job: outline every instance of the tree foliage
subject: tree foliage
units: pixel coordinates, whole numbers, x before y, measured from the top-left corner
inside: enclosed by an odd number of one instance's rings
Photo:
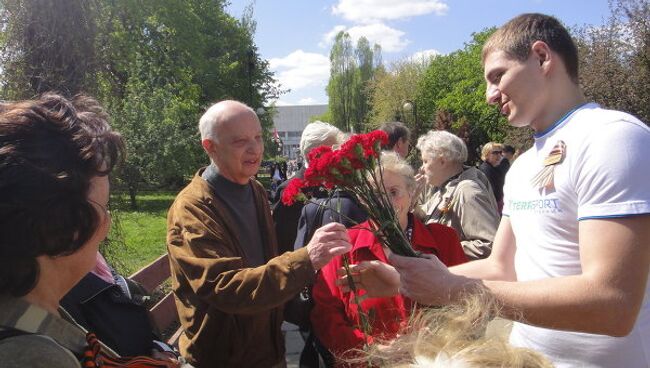
[[[135,195],[141,188],[178,187],[208,160],[200,147],[197,125],[200,114],[213,102],[229,98],[242,101],[257,109],[282,93],[269,69],[268,61],[261,59],[253,40],[255,25],[252,5],[247,8],[241,21],[224,12],[225,0],[61,0],[56,2],[45,0],[6,0],[2,10],[2,65],[3,69],[2,94],[4,98],[25,98],[52,89],[71,95],[83,91],[96,95],[109,108],[114,126],[127,140],[127,161],[117,173],[117,184],[129,190],[134,205]],[[272,113],[261,115],[266,137],[270,143],[269,128],[272,124]]]
[[[47,91],[55,91],[70,96],[85,90],[93,90],[94,84],[93,76],[97,67],[97,62],[94,44],[94,38],[96,31],[96,7],[94,1],[74,0],[61,0],[57,1],[43,0],[22,1],[18,0],[3,0],[0,18],[0,28],[2,32],[2,43],[0,47],[2,68],[2,90],[4,98],[13,99],[28,98]]]
[[[351,38],[348,33],[342,31],[338,33],[330,53],[330,79],[326,89],[329,99],[329,110],[328,114],[331,118],[334,125],[345,131],[362,132],[368,120],[368,114],[370,109],[369,100],[370,91],[369,87],[374,77],[376,70],[381,67],[381,47],[375,44],[371,49],[369,41],[364,37],[359,38],[356,47],[353,46]]]
[[[486,86],[483,76],[483,70],[481,62],[481,51],[484,43],[494,30],[489,29],[472,35],[472,40],[465,44],[464,48],[455,52],[433,58],[424,76],[418,85],[416,99],[418,106],[418,111],[424,121],[428,122],[429,129],[436,128],[440,123],[441,114],[451,118],[451,123],[447,123],[446,128],[465,139],[467,144],[471,162],[477,160],[479,147],[487,141],[503,141],[507,133],[507,122],[500,115],[497,109],[486,104],[485,97],[485,90]]]
[[[406,101],[415,101],[416,97],[416,88],[423,76],[428,64],[418,60],[404,59],[391,63],[387,69],[380,69],[376,71],[374,79],[370,84],[370,99],[372,107],[368,125],[370,129],[378,128],[382,123],[390,121],[401,120],[413,131],[415,127],[415,122],[413,114],[403,111],[403,106]],[[418,122],[422,123],[421,117]]]
[[[607,107],[622,110],[634,114],[647,124],[650,123],[650,56],[650,0],[617,0],[610,3],[611,14],[604,27],[583,26],[575,31],[580,58],[580,82],[587,97]]]

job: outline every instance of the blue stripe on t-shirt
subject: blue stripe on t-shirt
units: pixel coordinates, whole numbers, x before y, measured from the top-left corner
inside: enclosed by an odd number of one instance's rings
[[[579,221],[591,219],[600,219],[619,218],[632,217],[645,215],[649,215],[650,213],[650,212],[646,213],[641,213],[627,214],[613,215],[593,216],[589,216],[581,217],[577,219]]]

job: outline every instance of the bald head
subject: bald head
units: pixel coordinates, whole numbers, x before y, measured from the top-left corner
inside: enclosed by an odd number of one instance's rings
[[[214,104],[204,113],[199,122],[199,129],[201,136],[201,140],[209,139],[214,141],[218,141],[218,134],[221,128],[226,128],[232,124],[245,118],[258,120],[256,113],[248,106],[238,101],[232,100],[225,100]]]
[[[260,166],[264,150],[261,123],[253,110],[240,102],[227,100],[218,103],[210,107],[200,119],[199,127],[202,137],[201,144],[213,163],[218,169],[220,175],[235,183],[246,184],[251,176],[255,175]]]

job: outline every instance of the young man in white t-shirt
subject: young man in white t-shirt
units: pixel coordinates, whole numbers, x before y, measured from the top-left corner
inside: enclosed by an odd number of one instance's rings
[[[453,303],[467,290],[478,287],[487,290],[503,304],[506,316],[517,320],[511,335],[511,343],[536,350],[547,356],[558,367],[650,367],[650,301],[647,282],[650,262],[650,167],[650,129],[633,116],[587,103],[578,84],[577,51],[566,29],[554,18],[539,14],[524,14],[511,20],[494,33],[484,46],[483,55],[488,103],[496,105],[512,126],[529,126],[535,130],[535,145],[514,163],[506,177],[504,214],[489,258],[447,269],[436,259],[390,257],[393,267],[374,263],[357,266],[356,281],[372,295],[386,295],[398,291],[422,303],[437,305]],[[378,277],[384,284],[377,288]]]

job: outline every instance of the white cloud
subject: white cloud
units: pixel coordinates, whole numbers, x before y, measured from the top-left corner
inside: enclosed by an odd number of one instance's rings
[[[330,31],[323,36],[322,40],[318,45],[322,48],[324,48],[332,44],[337,35],[340,31],[344,31],[348,28],[347,27],[342,25],[337,25]]]
[[[372,23],[381,20],[391,20],[400,19],[434,13],[437,15],[445,15],[449,7],[444,0],[339,0],[337,5],[332,8],[332,13],[336,15],[340,15],[344,18],[353,22],[366,23]]]
[[[383,52],[398,52],[404,49],[410,42],[410,41],[404,38],[405,32],[390,27],[382,23],[376,23],[374,24],[356,26],[349,28],[342,26],[336,26],[331,31],[324,35],[321,45],[331,45],[333,42],[337,34],[341,31],[345,31],[350,34],[353,42],[356,45],[357,40],[362,36],[366,37],[370,43],[370,45],[377,44],[381,45]]]
[[[432,49],[428,49],[426,50],[422,50],[415,53],[409,57],[410,60],[415,61],[427,62],[432,58],[441,55],[441,54],[438,50]]]
[[[275,76],[284,88],[295,90],[311,86],[325,86],[329,77],[330,66],[328,57],[324,55],[316,53],[309,53],[302,50],[297,50],[283,58],[273,58],[269,60],[271,70],[275,72]]]

